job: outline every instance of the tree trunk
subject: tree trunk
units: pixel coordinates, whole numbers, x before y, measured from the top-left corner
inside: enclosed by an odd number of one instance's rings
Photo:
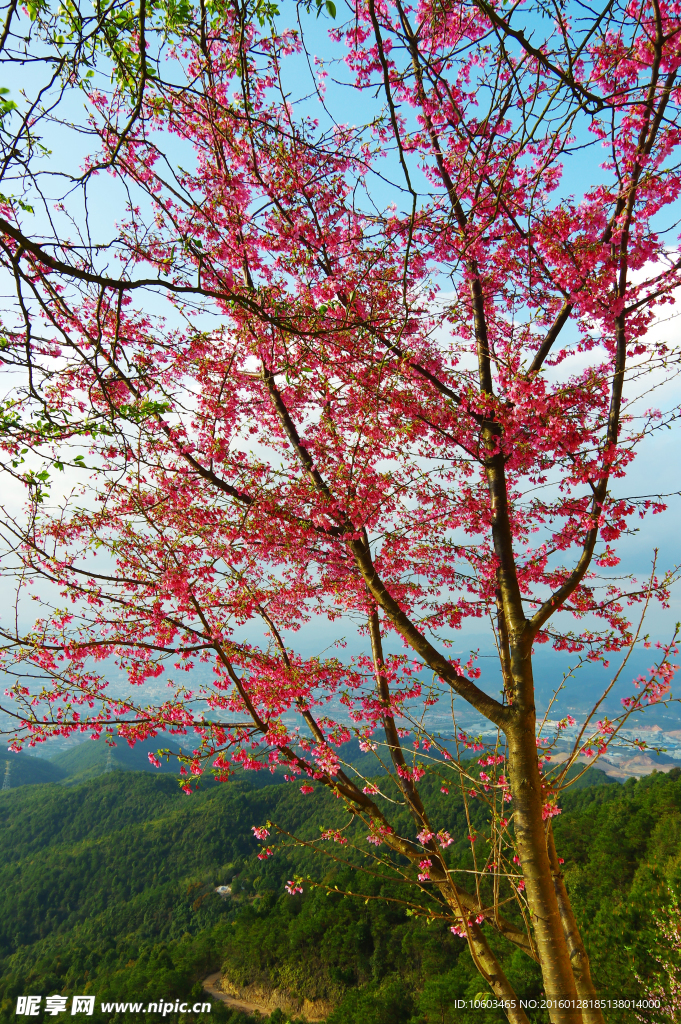
[[[574,1024],[584,1019],[578,1007],[578,993],[554,884],[542,816],[543,799],[537,756],[534,707],[524,708],[520,702],[513,706],[512,720],[506,731],[509,750],[508,764],[513,800],[515,833],[543,978],[546,998],[550,1001],[549,1013],[552,1024]]]

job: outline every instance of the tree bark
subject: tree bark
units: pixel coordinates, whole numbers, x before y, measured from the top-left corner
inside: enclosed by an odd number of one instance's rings
[[[522,700],[513,706],[513,721],[506,731],[509,750],[508,764],[513,798],[515,835],[545,988],[545,997],[552,1002],[548,1008],[551,1024],[574,1024],[585,1020],[578,1006],[578,992],[553,880],[542,816],[543,801],[536,746],[536,719],[534,705],[526,706]],[[526,671],[530,673],[529,653],[526,657]],[[527,690],[525,686],[516,685],[518,691]],[[517,647],[512,660],[517,662]]]

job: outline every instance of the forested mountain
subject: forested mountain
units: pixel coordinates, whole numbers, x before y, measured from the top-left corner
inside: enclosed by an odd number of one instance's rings
[[[200,996],[202,978],[221,967],[236,986],[278,987],[295,997],[322,1000],[333,1007],[328,1024],[450,1024],[466,1018],[454,1002],[477,995],[482,985],[461,939],[450,933],[444,921],[428,923],[405,913],[403,904],[374,898],[406,896],[396,880],[352,869],[344,863],[346,848],[317,842],[317,849],[290,846],[260,861],[251,828],[269,819],[304,841],[319,840],[319,829],[344,825],[348,816],[338,801],[320,789],[304,797],[296,787],[276,785],[254,789],[242,781],[213,786],[188,798],[168,776],[112,771],[82,784],[25,786],[0,796],[0,857],[5,869],[0,899],[0,1021],[14,1021],[18,994],[93,993],[100,999],[150,1001],[157,998]],[[634,971],[647,975],[655,967],[649,953],[657,939],[651,912],[664,898],[665,884],[681,882],[681,771],[622,785],[598,785],[567,792],[554,828],[570,889],[588,943],[595,975],[606,997],[641,998]],[[450,847],[451,863],[466,870],[472,863],[462,805],[455,794],[445,796],[434,789],[428,798],[448,814],[451,834],[462,838]],[[541,978],[533,962],[520,953],[508,954],[499,939],[494,943],[520,996],[541,998]],[[339,889],[327,896],[327,887],[303,883],[304,894],[286,895],[283,884],[296,873]],[[206,1020],[236,1020],[240,1015],[220,1004]],[[499,1012],[479,1010],[479,1022],[505,1019]],[[633,1021],[632,1011],[612,1011],[611,1021]],[[214,891],[217,885],[232,885],[232,896],[222,897]]]
[[[107,744],[104,738],[81,742],[49,757],[9,752],[0,761],[0,779],[4,779],[7,766],[9,788],[26,785],[61,781],[72,784],[86,781],[108,771],[119,770],[177,774],[178,766],[175,756],[161,758],[159,767],[152,765],[147,758],[149,753],[155,754],[160,747],[176,755],[181,749],[176,742],[161,734],[155,739],[131,747],[121,738],[113,745]],[[343,745],[341,755],[346,762],[352,763],[361,774],[375,774],[382,771],[373,754],[360,751],[358,740],[354,739]],[[251,776],[250,785],[255,787],[283,781],[283,770],[277,770],[273,775],[266,771]],[[203,778],[203,786],[211,786],[210,776]]]
[[[21,786],[62,781],[69,775],[68,769],[64,768],[57,762],[29,755],[23,752],[19,753],[8,752],[4,758],[0,758],[0,777],[11,789]]]
[[[155,752],[157,747],[164,746],[175,753],[178,749],[177,744],[170,743],[164,738],[144,744],[137,744],[132,748],[123,740],[119,739],[114,746],[108,745],[103,737],[98,740],[82,742],[59,753],[52,757],[49,762],[71,779],[83,781],[107,769],[114,769],[132,771],[151,771],[152,767],[148,760],[148,751]],[[177,773],[177,765],[174,759],[169,760],[163,759],[160,767],[152,770]]]

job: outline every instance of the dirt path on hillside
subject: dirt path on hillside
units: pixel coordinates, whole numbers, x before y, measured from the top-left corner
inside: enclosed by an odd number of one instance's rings
[[[220,972],[215,972],[203,980],[203,988],[207,993],[231,1007],[252,1014],[258,1014],[262,1016],[269,1016],[275,1008],[276,998],[267,1003],[254,1001],[247,999],[230,995],[218,988],[219,980],[221,976]],[[286,1008],[286,999],[282,1006],[288,1014],[303,1018],[311,1024],[322,1024],[333,1008],[329,1006],[325,1016],[318,1016],[321,1008],[307,1002],[307,1013],[304,1006],[298,1009]],[[276,992],[272,995],[276,997]]]
[[[268,1016],[271,1011],[262,1004],[258,1004],[231,996],[218,989],[216,985],[220,977],[220,971],[208,976],[203,982],[203,990],[233,1008],[245,1011],[252,1014],[257,1013],[263,1016]]]

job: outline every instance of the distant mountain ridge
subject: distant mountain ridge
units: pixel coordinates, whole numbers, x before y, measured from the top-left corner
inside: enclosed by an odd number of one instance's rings
[[[115,742],[115,746],[108,745],[103,738],[86,741],[55,755],[48,763],[55,766],[64,773],[64,778],[80,782],[109,770],[138,771],[148,771],[178,774],[179,768],[177,761],[173,758],[161,760],[161,768],[156,768],[149,762],[148,753],[155,754],[159,748],[169,749],[175,754],[179,752],[179,747],[169,743],[165,737],[160,737],[144,742],[138,742],[131,748],[126,740],[118,737]]]
[[[118,738],[115,746],[109,746],[104,739],[86,741],[58,753],[49,759],[22,753],[7,752],[4,759],[0,755],[0,788],[7,764],[9,764],[8,789],[14,789],[20,786],[50,783],[72,785],[87,782],[108,772],[124,771],[179,776],[179,766],[176,758],[162,759],[160,769],[149,763],[148,754],[164,748],[177,755],[181,747],[168,741],[167,737],[158,737],[153,740],[137,743],[132,749],[125,740]],[[359,779],[385,775],[385,770],[373,752],[360,750],[358,739],[353,739],[337,748],[341,762],[351,774],[355,773]],[[279,769],[273,773],[266,769],[246,772],[244,778],[249,786],[256,789],[283,782],[284,769]],[[594,768],[576,784],[577,786],[612,782],[600,769]],[[201,780],[201,788],[211,787],[216,784],[208,772]],[[377,751],[385,764],[388,754],[382,747]]]
[[[52,761],[29,755],[23,752],[17,753],[7,751],[0,759],[0,786],[7,780],[7,788],[13,789],[19,786],[60,782],[67,777],[68,773],[62,766]]]

